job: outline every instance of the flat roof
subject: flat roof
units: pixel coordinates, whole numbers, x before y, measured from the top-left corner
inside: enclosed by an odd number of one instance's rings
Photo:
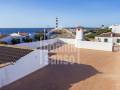
[[[0,46],[0,67],[2,67],[7,64],[12,62],[16,62],[18,60],[22,57],[26,55],[32,51],[34,50],[32,50],[23,48],[19,48],[14,46],[10,47],[11,46]]]

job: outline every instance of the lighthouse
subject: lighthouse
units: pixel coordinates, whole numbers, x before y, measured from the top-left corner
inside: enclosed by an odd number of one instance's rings
[[[58,29],[59,21],[58,17],[56,17],[56,29]]]
[[[83,31],[84,31],[82,27],[77,27],[76,30],[76,40],[78,40],[82,41],[83,39]]]

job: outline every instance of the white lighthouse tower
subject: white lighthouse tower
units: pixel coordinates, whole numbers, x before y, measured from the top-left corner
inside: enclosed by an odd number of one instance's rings
[[[84,31],[82,27],[77,27],[76,30],[76,40],[78,40],[82,41],[83,39],[83,33]]]
[[[57,16],[56,19],[56,27],[54,28],[58,29],[59,27],[59,20]]]

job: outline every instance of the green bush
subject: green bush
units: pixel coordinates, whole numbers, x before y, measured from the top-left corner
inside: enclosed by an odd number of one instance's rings
[[[43,40],[44,40],[44,34],[42,33],[38,33],[34,36],[35,40],[40,40],[38,41]]]
[[[88,38],[94,39],[96,35],[94,34],[90,34],[85,36]]]
[[[111,29],[100,29],[96,30],[95,34],[96,32],[96,35],[99,35],[103,33],[111,32]]]
[[[23,38],[23,41],[26,42],[32,42],[32,39],[28,37],[27,38]]]
[[[13,38],[11,41],[12,44],[19,44],[20,43],[20,39],[16,38]]]
[[[96,30],[90,31],[92,33],[85,35],[85,38],[89,39],[93,39],[97,36],[103,33],[111,32],[111,29],[100,29]],[[89,32],[88,31],[88,33],[89,33]]]

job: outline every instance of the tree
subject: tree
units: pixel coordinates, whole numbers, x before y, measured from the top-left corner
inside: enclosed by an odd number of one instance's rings
[[[44,34],[42,33],[37,33],[34,37],[35,39],[41,41],[39,40],[44,40]]]
[[[13,38],[11,41],[12,44],[19,44],[20,43],[20,39],[18,38]]]
[[[28,37],[22,39],[24,40],[22,41],[27,42],[32,42],[32,39]]]

